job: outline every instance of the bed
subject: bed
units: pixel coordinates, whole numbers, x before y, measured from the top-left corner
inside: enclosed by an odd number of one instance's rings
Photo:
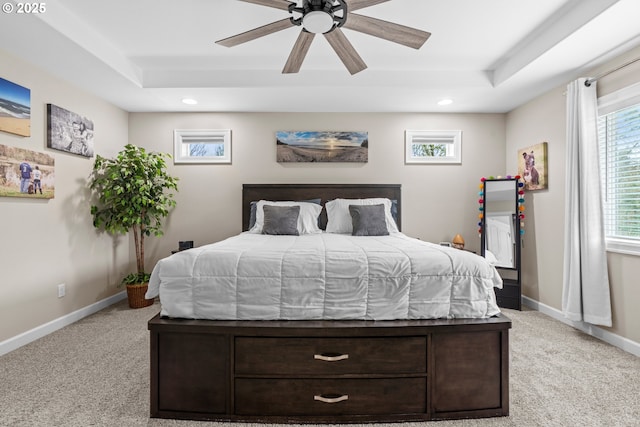
[[[342,423],[450,419],[508,415],[508,332],[512,324],[497,308],[492,287],[501,285],[495,269],[475,254],[421,242],[401,234],[401,190],[399,185],[260,184],[243,186],[243,233],[219,243],[179,253],[159,262],[152,275],[148,297],[160,296],[162,312],[148,322],[151,335],[151,417],[253,422]],[[335,199],[374,199],[385,199],[385,221],[391,233],[358,238],[335,228],[338,202],[352,204]],[[273,223],[270,210],[256,201],[305,201],[304,207],[295,209],[297,230],[301,230],[300,208],[320,213],[317,225],[321,230],[341,232],[303,233],[299,235],[269,236],[247,232],[255,222],[267,228]],[[382,205],[375,201],[374,207],[354,208],[362,222]],[[434,284],[422,285],[422,277],[436,278]],[[289,215],[293,208],[286,206],[276,213]],[[320,203],[324,208],[308,207],[306,203]]]

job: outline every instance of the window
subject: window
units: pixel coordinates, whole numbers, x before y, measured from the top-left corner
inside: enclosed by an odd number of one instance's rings
[[[405,134],[405,164],[422,163],[430,163],[461,164],[461,131],[423,131],[407,130]]]
[[[231,130],[184,130],[176,129],[174,132],[174,163],[231,163]]]
[[[599,99],[598,137],[600,149],[600,161],[605,233],[608,250],[618,252],[640,254],[640,83]]]

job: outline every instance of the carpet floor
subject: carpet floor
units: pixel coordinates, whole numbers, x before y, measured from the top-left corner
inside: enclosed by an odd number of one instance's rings
[[[0,426],[37,427],[113,426],[192,427],[229,426],[223,423],[151,419],[149,415],[149,335],[146,324],[159,310],[159,303],[143,309],[131,310],[123,301],[12,352],[0,357]],[[640,426],[640,358],[587,335],[536,311],[528,310],[521,311],[503,310],[514,324],[510,334],[510,416],[501,418],[393,424],[398,427],[555,426]]]

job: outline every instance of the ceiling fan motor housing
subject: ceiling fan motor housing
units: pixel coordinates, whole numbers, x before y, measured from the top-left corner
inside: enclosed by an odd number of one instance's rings
[[[346,21],[347,15],[347,6],[345,0],[303,0],[302,8],[293,3],[289,7],[289,12],[293,15],[294,13],[301,14],[300,18],[291,17],[291,22],[296,25],[301,26],[308,32],[316,34],[323,33],[329,33],[335,29],[343,26]]]

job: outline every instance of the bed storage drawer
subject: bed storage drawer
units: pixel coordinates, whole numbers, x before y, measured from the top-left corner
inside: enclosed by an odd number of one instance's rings
[[[373,374],[418,374],[427,372],[427,344],[426,337],[355,338],[351,339],[337,338],[279,338],[237,337],[235,344],[235,371],[237,375],[280,375],[284,374],[293,375]]]
[[[426,389],[427,377],[411,378],[357,379],[235,379],[235,399],[236,413],[242,415],[299,415],[312,416],[335,415],[416,414],[425,414],[427,406]]]
[[[509,415],[509,372],[508,331],[512,322],[503,316],[487,319],[446,319],[382,322],[268,321],[210,321],[162,318],[158,315],[149,322],[151,355],[150,384],[151,398],[150,411],[151,417],[262,423],[331,423],[400,422],[504,416]]]

